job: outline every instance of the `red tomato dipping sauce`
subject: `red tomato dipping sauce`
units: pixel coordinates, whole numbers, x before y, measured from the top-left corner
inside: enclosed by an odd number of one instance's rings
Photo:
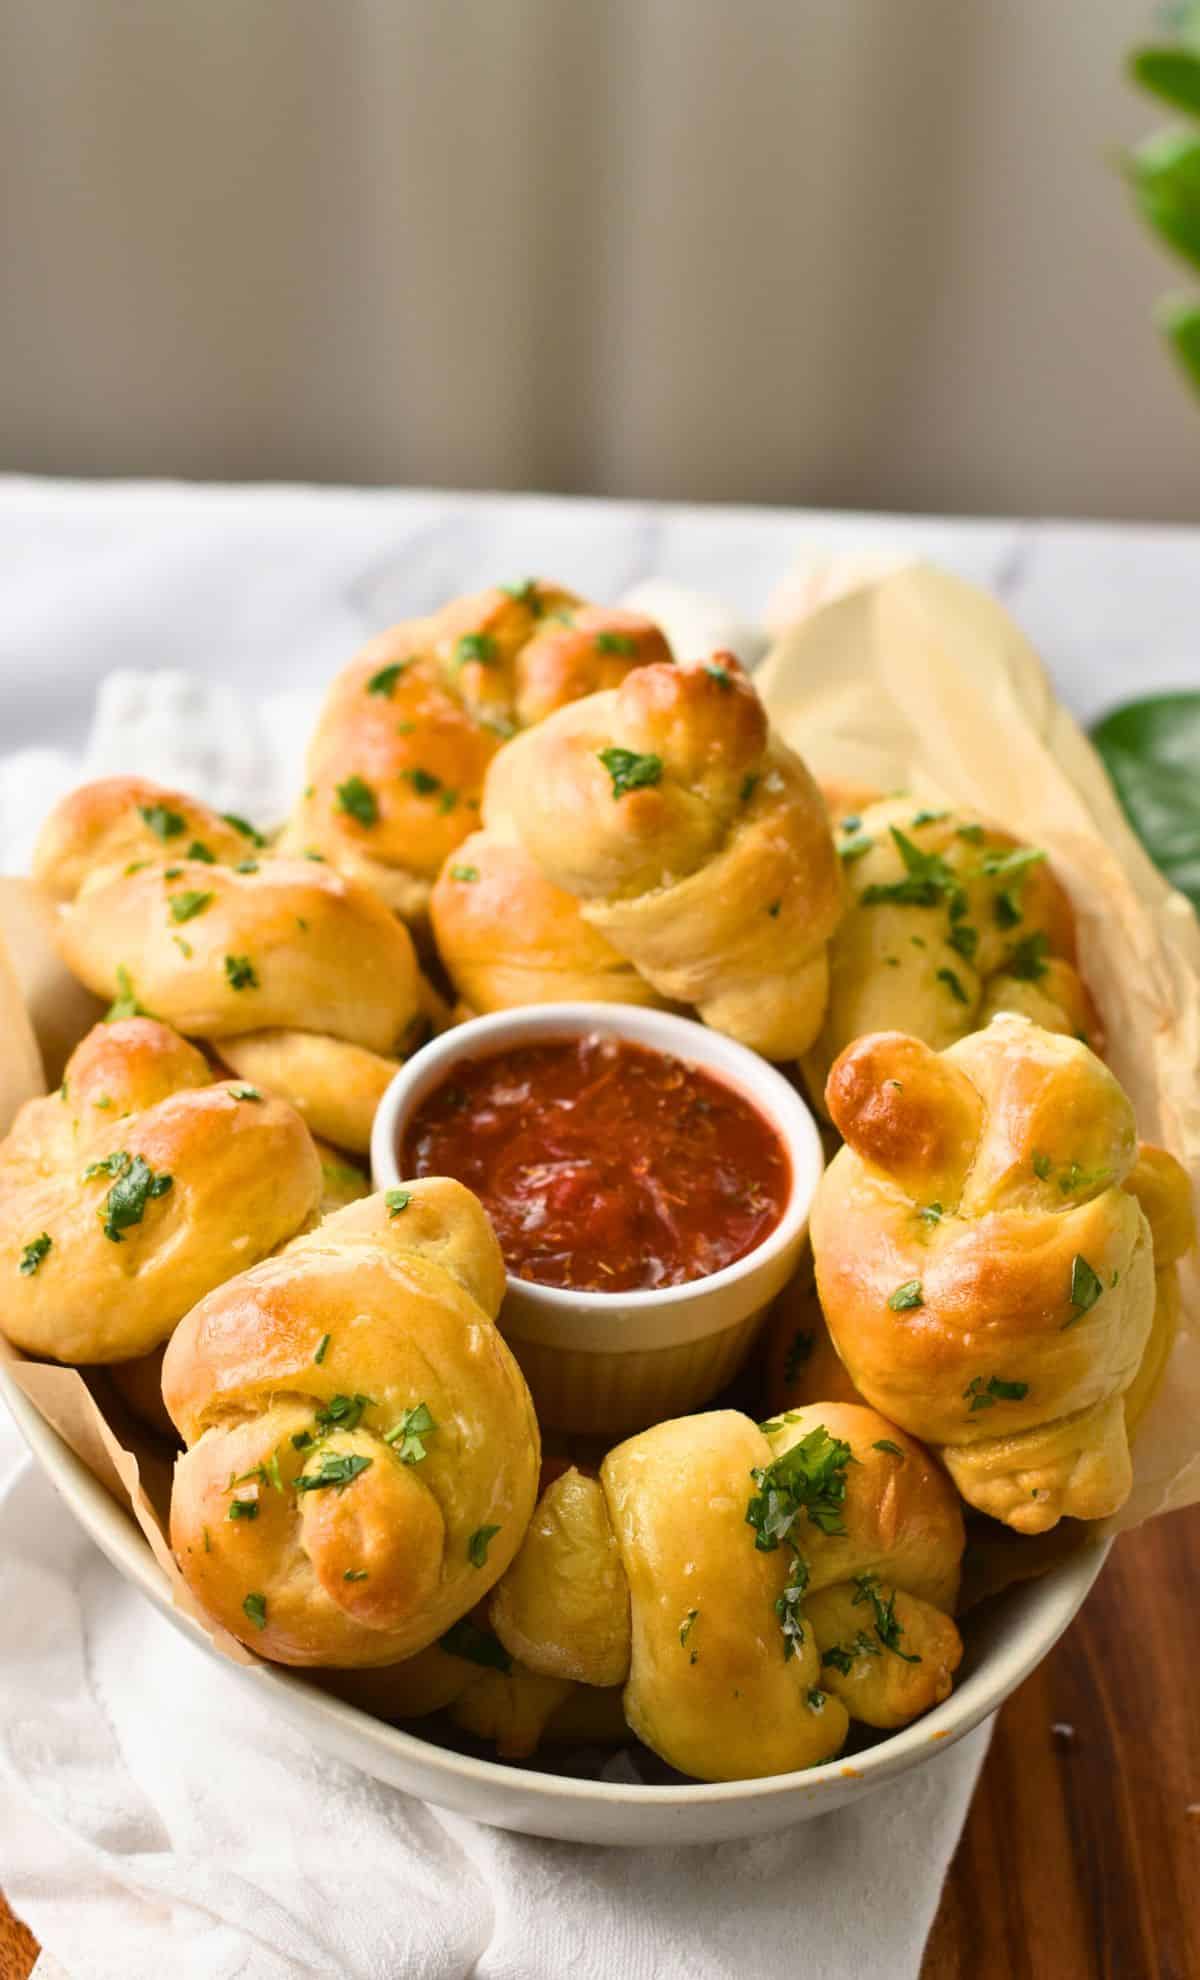
[[[406,1129],[400,1155],[402,1174],[457,1177],[481,1199],[493,1222],[510,1272],[542,1285],[588,1291],[625,1292],[686,1283],[712,1274],[748,1254],[779,1224],[791,1186],[790,1156],[776,1131],[749,1101],[708,1073],[660,1052],[610,1037],[587,1035],[514,1048],[461,1064],[422,1102]]]

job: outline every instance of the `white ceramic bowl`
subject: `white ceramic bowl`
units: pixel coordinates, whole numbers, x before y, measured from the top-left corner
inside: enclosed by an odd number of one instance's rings
[[[510,1274],[500,1325],[525,1373],[543,1428],[618,1437],[702,1407],[737,1374],[770,1303],[795,1272],[823,1159],[820,1137],[809,1108],[785,1078],[758,1055],[691,1019],[640,1007],[594,1002],[566,1002],[521,1008],[477,1018],[437,1037],[412,1057],[394,1077],[377,1110],[371,1142],[372,1171],[377,1188],[389,1188],[403,1180],[397,1155],[407,1124],[427,1096],[466,1061],[549,1040],[600,1034],[652,1049],[702,1069],[747,1099],[774,1127],[791,1160],[791,1186],[780,1221],[755,1249],[717,1273],[682,1285],[622,1293],[584,1292],[537,1285]]]
[[[906,1729],[820,1767],[746,1783],[642,1785],[565,1776],[476,1757],[377,1721],[282,1668],[224,1665],[232,1680],[254,1689],[265,1711],[277,1711],[299,1728],[314,1747],[429,1802],[508,1829],[571,1841],[640,1846],[718,1842],[763,1833],[851,1802],[928,1760],[987,1718],[1041,1660],[1077,1612],[1101,1569],[1107,1549],[1098,1545],[1077,1552],[1039,1580],[1013,1587],[965,1619],[966,1656],[951,1698]],[[177,1628],[212,1656],[218,1655],[198,1626],[173,1608],[168,1585],[137,1526],[32,1406],[0,1362],[0,1389],[37,1460],[76,1518],[111,1561]]]

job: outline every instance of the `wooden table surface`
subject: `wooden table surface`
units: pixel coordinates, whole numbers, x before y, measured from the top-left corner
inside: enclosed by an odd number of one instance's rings
[[[1196,1980],[1200,1973],[1200,1656],[1200,1507],[1121,1539],[1084,1611],[1053,1652],[1002,1709],[969,1819],[950,1872],[922,1970],[922,1980]],[[36,1958],[36,1943],[0,1901],[0,1980],[25,1980]]]

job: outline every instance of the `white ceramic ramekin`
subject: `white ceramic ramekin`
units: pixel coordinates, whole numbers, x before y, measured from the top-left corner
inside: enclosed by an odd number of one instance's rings
[[[722,1388],[744,1361],[764,1312],[795,1270],[824,1157],[817,1128],[805,1102],[781,1074],[749,1050],[688,1018],[632,1006],[581,1002],[533,1006],[474,1019],[434,1039],[402,1067],[384,1094],[374,1122],[370,1157],[376,1187],[389,1188],[402,1181],[397,1152],[412,1113],[460,1062],[555,1038],[599,1034],[657,1050],[708,1072],[744,1097],[771,1122],[788,1151],[792,1185],[779,1223],[753,1251],[719,1272],[684,1285],[625,1293],[583,1292],[536,1285],[510,1274],[500,1324],[525,1373],[543,1429],[619,1436],[700,1407]]]

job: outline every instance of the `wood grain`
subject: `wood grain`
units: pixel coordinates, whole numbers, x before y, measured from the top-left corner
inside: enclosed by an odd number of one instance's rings
[[[1200,1958],[1200,1507],[1122,1538],[1083,1613],[1054,1651],[1003,1709],[923,1963],[921,1980],[1198,1980]],[[0,1980],[26,1980],[36,1957],[36,1943],[0,1899]]]

